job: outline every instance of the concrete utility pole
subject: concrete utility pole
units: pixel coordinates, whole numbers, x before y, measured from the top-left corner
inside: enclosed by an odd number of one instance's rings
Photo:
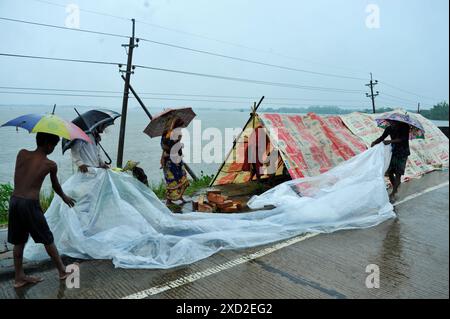
[[[127,111],[129,95],[130,82],[131,74],[135,72],[132,71],[133,68],[132,63],[133,49],[139,46],[135,42],[135,19],[132,19],[132,37],[130,37],[129,44],[123,44],[122,47],[128,47],[128,56],[127,65],[125,79],[123,100],[122,107],[121,120],[119,138],[117,160],[117,167],[122,168],[123,160],[123,156],[125,133],[126,121],[127,115]],[[140,42],[138,38],[136,42]]]
[[[131,84],[129,84],[129,88],[132,93],[140,105],[151,121],[153,118],[153,117],[145,105],[136,92],[133,88]],[[190,175],[193,179],[195,181],[199,180],[198,179],[198,178],[190,167],[185,163],[184,162],[184,166],[186,170]],[[126,81],[126,79],[123,75],[121,76],[124,81]]]
[[[370,97],[372,101],[373,113],[376,113],[375,102],[375,97],[379,95],[379,91],[376,91],[375,95],[373,90],[374,86],[378,84],[378,82],[377,80],[373,81],[372,73],[370,73],[370,83],[365,85],[369,87],[370,87],[371,92],[370,94],[366,93],[366,97]]]

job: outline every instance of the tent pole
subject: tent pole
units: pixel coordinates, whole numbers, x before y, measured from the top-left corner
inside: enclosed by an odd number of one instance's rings
[[[230,155],[232,151],[236,145],[238,139],[239,139],[243,132],[245,128],[250,122],[252,119],[254,122],[254,117],[256,116],[256,112],[259,107],[264,99],[265,97],[266,96],[262,96],[256,107],[252,108],[254,109],[254,112],[252,112],[250,117],[246,123],[243,127],[239,135],[234,139],[232,148],[231,149],[227,155],[224,161],[220,167],[217,173],[212,181],[211,180],[210,186],[212,186],[215,182],[220,172],[224,166],[226,161]]]

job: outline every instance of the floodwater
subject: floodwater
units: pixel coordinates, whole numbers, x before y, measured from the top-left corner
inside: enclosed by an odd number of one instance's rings
[[[232,139],[226,137],[226,129],[233,129],[238,134],[249,118],[249,112],[234,110],[225,111],[221,110],[194,109],[197,115],[195,119],[197,127],[201,126],[202,139],[201,144],[202,148],[198,148],[198,143],[194,150],[193,142],[189,145],[184,136],[182,142],[186,144],[185,155],[189,157],[184,159],[199,177],[202,172],[209,175],[215,174],[227,155],[232,145]],[[123,165],[129,160],[138,161],[146,173],[151,183],[159,183],[163,178],[160,162],[161,151],[160,144],[160,138],[151,138],[143,132],[149,121],[146,115],[141,108],[133,108],[128,110]],[[1,145],[0,160],[0,183],[12,183],[14,172],[16,154],[21,148],[30,149],[35,149],[35,136],[20,128],[16,131],[14,127],[0,128],[0,141]],[[52,106],[0,106],[0,125],[23,114],[35,113],[42,114],[52,112]],[[70,150],[63,155],[59,144],[53,153],[48,157],[58,164],[58,176],[61,183],[67,179],[75,172],[75,168],[72,164]],[[112,166],[116,165],[119,132],[120,126],[120,118],[118,118],[113,126],[108,127],[106,131],[102,136],[102,145],[109,154],[112,160]],[[56,108],[56,114],[67,120],[71,120],[77,116],[73,107],[63,106]],[[219,137],[221,141],[219,145],[221,149],[219,156],[214,156],[214,162],[211,156],[204,157],[215,152],[209,152],[208,145]],[[195,155],[203,152],[200,162],[193,162]],[[51,186],[48,176],[43,187],[47,189]],[[192,122],[188,129],[192,138],[194,125]],[[76,108],[82,113],[90,109],[85,107]],[[160,110],[150,110],[155,116]],[[205,130],[208,128],[215,128],[216,130]],[[439,125],[439,121],[432,121]],[[120,108],[114,110],[121,112]],[[246,109],[245,105],[241,109]]]
[[[161,150],[160,145],[160,138],[151,138],[143,132],[149,121],[142,109],[138,108],[128,110],[123,164],[128,160],[138,161],[152,183],[157,183],[163,179],[160,163]],[[222,156],[218,156],[216,162],[208,163],[203,162],[188,164],[198,176],[203,172],[210,175],[215,173],[232,145],[225,145],[225,128],[232,128],[241,129],[249,118],[249,112],[242,112],[234,110],[228,111],[222,111],[199,109],[194,109],[197,115],[196,120],[201,120],[196,125],[201,125],[202,132],[207,128],[217,128],[222,134]],[[11,127],[2,127],[0,131],[1,150],[0,155],[0,183],[13,183],[15,161],[17,153],[21,148],[30,149],[35,149],[35,135],[29,133],[23,129]],[[63,155],[60,143],[49,157],[58,164],[58,176],[61,183],[71,176],[75,170],[72,164],[70,150]],[[51,112],[52,107],[34,106],[8,107],[2,106],[0,110],[0,125],[23,114],[36,113],[40,114]],[[116,165],[119,132],[120,126],[120,118],[118,118],[113,126],[108,127],[106,131],[102,136],[102,144],[112,159],[112,166]],[[66,120],[71,120],[77,116],[72,107],[57,107],[55,113]],[[202,146],[206,145],[213,140],[213,136],[203,136]],[[50,185],[48,176],[44,184],[47,189]],[[81,113],[90,109],[79,107],[78,109]],[[192,133],[193,124],[187,129]],[[161,111],[156,111],[151,112],[155,114]]]

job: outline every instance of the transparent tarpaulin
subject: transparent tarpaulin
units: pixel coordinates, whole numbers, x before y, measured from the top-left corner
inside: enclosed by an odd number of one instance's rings
[[[305,233],[332,232],[339,230],[371,227],[395,216],[392,206],[389,202],[384,179],[384,174],[390,159],[390,147],[380,144],[360,154],[319,176],[289,181],[274,188],[259,196],[254,196],[248,204],[252,208],[261,210],[240,214],[220,214],[204,213],[172,214],[151,190],[126,173],[119,173],[109,170],[93,169],[87,174],[76,173],[63,184],[64,191],[78,201],[74,208],[70,208],[56,195],[45,215],[55,238],[55,242],[61,254],[81,259],[111,259],[116,267],[133,268],[164,269],[192,263],[210,256],[223,249],[238,249],[271,243]],[[25,258],[29,260],[40,260],[48,258],[42,245],[35,245],[31,239],[25,250]]]

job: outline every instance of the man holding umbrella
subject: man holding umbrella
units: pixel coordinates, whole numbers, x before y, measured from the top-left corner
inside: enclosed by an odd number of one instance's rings
[[[73,162],[83,174],[88,172],[88,167],[95,167],[107,169],[110,167],[102,159],[100,152],[100,148],[98,143],[102,140],[100,134],[104,133],[104,125],[100,125],[95,129],[91,132],[86,134],[91,138],[93,143],[87,143],[81,140],[77,140],[72,143],[71,149],[71,153]]]
[[[383,141],[384,145],[392,145],[392,155],[389,167],[387,171],[393,189],[389,197],[391,202],[395,201],[398,190],[401,183],[401,176],[404,175],[407,161],[410,154],[409,140],[413,138],[424,138],[424,131],[422,125],[416,120],[405,114],[397,113],[393,113],[383,118],[376,119],[379,126],[385,129],[383,133],[379,138],[372,142],[371,147]],[[387,136],[391,136],[391,140],[385,140]]]
[[[109,160],[108,163],[103,160],[101,156],[101,149],[104,151],[100,143],[102,134],[107,126],[113,124],[116,118],[120,117],[119,113],[109,110],[91,110],[80,115],[77,110],[79,116],[75,119],[72,122],[84,130],[91,139],[93,144],[80,140],[71,141],[63,140],[63,153],[70,147],[73,162],[82,173],[88,173],[88,167],[108,168],[111,161],[107,153],[105,153]]]

